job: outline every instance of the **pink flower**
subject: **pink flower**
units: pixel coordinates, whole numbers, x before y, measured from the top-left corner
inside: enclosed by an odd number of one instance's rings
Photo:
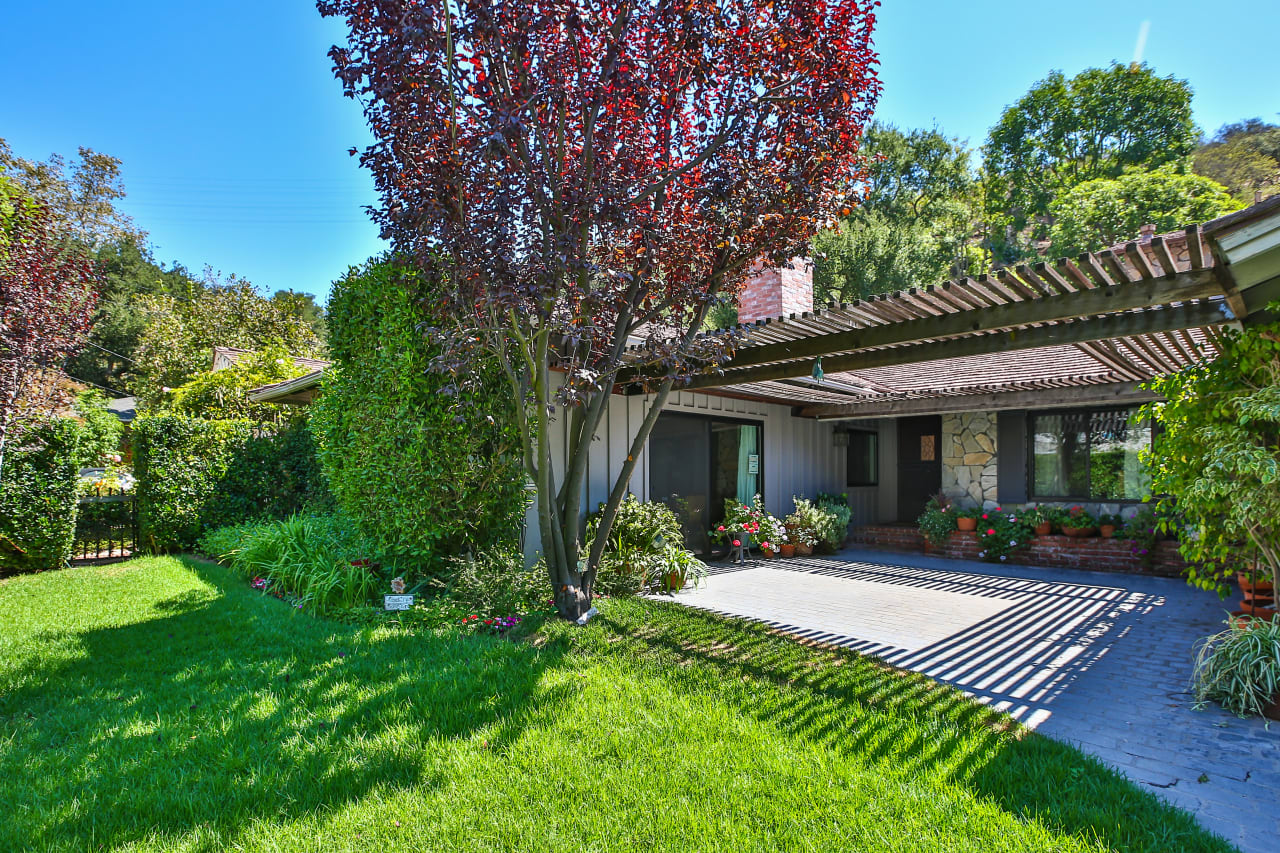
[[[738,548],[741,544],[740,540],[736,539],[734,540],[733,541],[733,545]]]
[[[719,525],[717,529],[722,532],[726,529],[724,525]]]
[[[983,518],[981,519],[987,520],[988,518],[988,514],[984,513],[981,517]]]
[[[989,529],[988,528],[987,535],[995,535],[995,531],[993,528]]]

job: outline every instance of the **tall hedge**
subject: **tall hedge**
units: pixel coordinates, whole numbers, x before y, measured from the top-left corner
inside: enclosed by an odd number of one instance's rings
[[[78,504],[78,470],[85,430],[79,422],[71,419],[60,419],[27,431],[7,444],[0,473],[0,572],[30,571],[60,568],[66,564],[72,553]]]
[[[456,394],[444,378],[429,369],[437,351],[425,340],[422,329],[439,323],[429,312],[440,284],[385,257],[373,259],[336,282],[328,304],[329,344],[335,367],[328,372],[319,400],[312,405],[312,425],[319,439],[320,457],[337,503],[386,553],[430,560],[516,538],[525,507],[524,479],[509,394],[496,366],[481,367],[481,391]]]
[[[160,552],[190,549],[205,530],[253,519],[282,518],[308,507],[324,508],[330,500],[316,457],[314,440],[305,421],[274,431],[245,420],[211,420],[169,414],[137,418],[133,428],[134,469],[138,480],[136,501],[142,546]]]

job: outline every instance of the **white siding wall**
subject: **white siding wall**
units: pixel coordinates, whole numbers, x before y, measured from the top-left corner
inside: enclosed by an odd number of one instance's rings
[[[766,506],[774,515],[785,515],[793,510],[792,496],[812,496],[819,491],[842,491],[845,478],[845,449],[834,447],[833,423],[792,416],[789,407],[690,392],[672,392],[665,410],[759,421],[763,426],[763,468]],[[607,413],[593,441],[582,512],[589,512],[606,499],[652,399],[649,395],[611,397]],[[553,451],[557,480],[562,478],[567,451],[567,417],[562,415],[553,424]],[[649,459],[643,450],[630,483],[630,491],[642,500],[648,500]],[[536,510],[531,508],[527,517],[526,554],[532,556],[539,548]]]

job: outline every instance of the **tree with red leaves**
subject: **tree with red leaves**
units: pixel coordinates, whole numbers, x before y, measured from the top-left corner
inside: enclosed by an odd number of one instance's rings
[[[436,306],[448,322],[428,331],[446,352],[437,365],[463,383],[477,350],[497,356],[508,379],[524,444],[524,466],[537,488],[541,541],[561,615],[576,618],[589,604],[596,564],[641,450],[671,389],[729,356],[739,333],[701,334],[709,309],[734,295],[753,262],[781,263],[804,253],[816,226],[851,206],[846,194],[859,178],[858,143],[879,91],[871,42],[874,1],[838,0],[318,0],[322,15],[345,17],[351,38],[330,53],[346,94],[363,102],[376,142],[360,154],[383,198],[375,217],[397,251],[449,283],[450,303]],[[591,553],[582,557],[582,506],[590,445],[623,368],[639,369],[652,400],[603,511]],[[552,454],[551,421],[567,417],[568,449],[559,472]]]
[[[0,178],[0,472],[7,442],[15,438],[21,425],[52,414],[62,401],[61,371],[67,359],[80,349],[88,334],[97,299],[96,280],[87,248],[62,234],[44,205],[29,198],[6,179]]]

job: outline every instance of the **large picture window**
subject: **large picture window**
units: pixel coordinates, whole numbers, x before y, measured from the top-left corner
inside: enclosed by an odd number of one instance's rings
[[[1141,500],[1149,494],[1150,479],[1138,458],[1139,452],[1151,444],[1151,428],[1149,422],[1130,424],[1133,408],[1117,409],[1069,410],[1035,413],[1029,418],[1031,494],[1033,499],[1071,499],[1112,502]]]

